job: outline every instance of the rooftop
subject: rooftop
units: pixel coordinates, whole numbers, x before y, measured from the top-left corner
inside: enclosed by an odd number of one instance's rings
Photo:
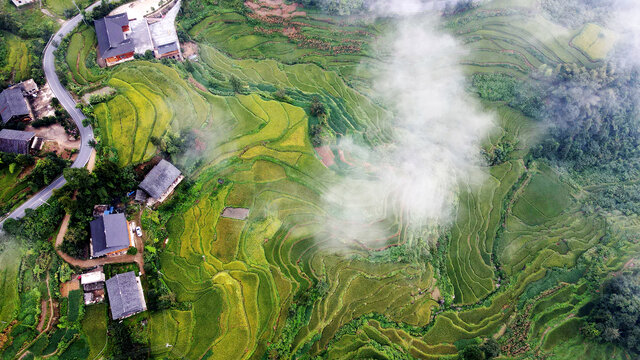
[[[148,193],[152,197],[159,200],[166,191],[167,191],[180,175],[182,173],[176,167],[169,162],[163,159],[151,170],[140,184],[139,187]]]
[[[130,245],[129,232],[126,220],[125,215],[121,213],[115,213],[102,216],[90,222],[92,249],[92,257],[97,257],[105,255],[112,252],[127,249]]]
[[[85,273],[80,276],[81,283],[82,285],[95,283],[100,282],[104,282],[105,280],[105,276],[103,272],[101,271],[92,271],[94,272]]]
[[[124,318],[146,310],[146,305],[140,279],[136,276],[134,271],[129,272],[116,275],[106,281],[107,290],[111,311],[112,318],[115,320]]]
[[[8,129],[4,129],[0,130],[0,139],[8,140],[12,140],[29,141],[35,136],[34,132],[23,131]]]
[[[17,88],[10,89],[6,89],[0,93],[0,113],[3,124],[9,121],[15,116],[20,116],[29,115],[29,110],[26,102],[23,96],[21,89]]]
[[[122,29],[125,26],[129,26],[129,20],[126,13],[116,14],[118,15],[108,16],[94,21],[99,50],[101,58],[107,58],[131,52],[133,52],[135,47],[131,38],[125,39],[124,33]]]

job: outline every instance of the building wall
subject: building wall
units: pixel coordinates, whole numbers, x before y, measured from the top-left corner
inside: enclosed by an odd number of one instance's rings
[[[133,59],[134,52],[130,52],[124,54],[113,57],[112,57],[105,59],[107,66],[111,66]]]
[[[31,141],[14,140],[6,139],[0,139],[0,151],[2,152],[22,154],[28,154]]]
[[[170,58],[178,60],[180,60],[180,53],[177,49],[176,51],[168,52],[158,57],[161,58]]]

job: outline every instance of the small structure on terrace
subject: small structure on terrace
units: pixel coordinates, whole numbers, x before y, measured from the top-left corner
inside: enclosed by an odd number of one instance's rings
[[[39,90],[38,86],[37,85],[33,79],[28,79],[10,87],[10,89],[17,88],[21,90],[22,94],[24,97],[31,96],[35,96]]]
[[[110,306],[112,318],[114,320],[122,319],[147,310],[140,278],[135,275],[135,272],[131,271],[126,273],[118,274],[106,281],[107,290]]]
[[[5,124],[11,121],[31,120],[31,114],[28,103],[26,101],[20,88],[16,87],[11,87],[13,88],[6,89],[0,93],[0,115],[2,119],[2,123]]]
[[[35,136],[35,132],[22,131],[7,129],[2,129],[0,132],[0,151],[2,152],[22,154],[28,154],[34,142]]]
[[[110,214],[101,216],[90,223],[91,238],[90,247],[91,258],[124,254],[130,246],[134,246],[133,238],[129,229],[128,223],[124,214],[120,213]]]
[[[172,193],[175,188],[184,178],[176,167],[169,162],[163,159],[151,170],[140,184],[139,187],[149,195],[148,204],[152,205],[158,202],[162,202]]]
[[[12,0],[12,2],[16,7],[20,7],[35,2],[35,0]]]
[[[80,281],[83,288],[85,305],[88,305],[103,302],[104,299],[105,276],[100,266],[99,268],[91,272],[85,273],[80,276]]]
[[[130,32],[129,21],[127,13],[117,14],[118,15],[108,16],[94,21],[95,29],[98,42],[98,56],[109,66],[115,65],[133,59],[135,47],[133,41],[129,36]]]

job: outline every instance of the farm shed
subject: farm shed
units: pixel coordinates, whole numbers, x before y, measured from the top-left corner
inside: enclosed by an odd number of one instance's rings
[[[11,121],[29,119],[30,117],[30,111],[27,103],[23,96],[22,92],[20,88],[15,87],[13,88],[6,89],[0,93],[0,114],[2,118],[2,123],[5,124]]]
[[[2,152],[22,154],[28,154],[33,140],[35,136],[34,132],[21,131],[8,129],[4,129],[0,131],[0,151]]]
[[[147,193],[152,198],[156,201],[161,202],[168,197],[178,184],[183,178],[180,171],[173,165],[169,162],[163,159],[151,170],[140,184],[139,187]]]
[[[116,320],[125,318],[147,310],[142,286],[140,280],[133,271],[125,273],[118,274],[106,281],[107,292],[111,310],[112,319]]]
[[[123,13],[99,19],[94,21],[96,35],[98,42],[99,57],[105,61],[107,66],[111,66],[125,61],[133,59],[135,47],[132,38],[129,38],[130,31],[128,15]]]
[[[120,213],[104,215],[90,222],[91,239],[90,248],[91,257],[93,258],[108,255],[114,255],[126,251],[133,244],[125,215]]]

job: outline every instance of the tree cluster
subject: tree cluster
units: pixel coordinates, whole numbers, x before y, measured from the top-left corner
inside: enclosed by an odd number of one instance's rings
[[[459,352],[458,357],[461,360],[486,360],[494,358],[500,355],[500,347],[496,340],[491,338],[484,343],[479,345],[477,344],[471,344],[466,346]]]
[[[482,98],[492,101],[502,101],[529,117],[543,121],[548,125],[548,135],[542,143],[532,150],[535,156],[559,160],[580,171],[622,159],[629,159],[637,155],[640,142],[640,125],[637,105],[640,98],[640,76],[637,68],[616,69],[613,65],[605,65],[596,69],[589,69],[572,64],[561,65],[545,77],[536,74],[527,81],[521,81],[504,74],[478,74],[473,77],[473,89]]]
[[[575,28],[589,22],[601,23],[606,20],[606,16],[610,15],[615,0],[542,0],[541,3],[542,8],[548,17],[561,24],[570,28]]]
[[[26,178],[27,182],[32,189],[39,189],[49,184],[62,174],[63,170],[69,165],[69,161],[61,158],[54,153],[50,152],[42,159],[38,161],[33,169]]]
[[[131,190],[136,184],[135,175],[131,166],[122,168],[112,161],[102,159],[98,162],[93,172],[89,172],[86,168],[68,168],[64,170],[64,176],[67,182],[62,188],[55,192],[55,196],[63,208],[65,212],[72,215],[66,235],[60,249],[71,256],[79,257],[83,255],[89,236],[89,222],[94,219],[92,215],[94,205],[118,202],[126,196],[127,191]]]
[[[152,136],[150,140],[152,144],[159,148],[167,157],[172,157],[181,155],[194,146],[196,137],[192,130],[188,129],[182,129],[179,133],[175,133],[168,131],[162,138],[158,137]]]
[[[587,325],[582,332],[601,341],[616,344],[635,354],[640,356],[640,283],[637,275],[625,274],[614,278],[603,285],[602,294],[597,301],[589,317],[590,322],[594,325]]]
[[[637,155],[640,141],[640,131],[637,106],[640,82],[637,69],[624,70],[616,72],[612,66],[604,66],[599,69],[590,70],[573,65],[563,65],[556,71],[555,75],[548,84],[543,114],[550,127],[551,136],[536,150],[536,154],[568,162],[577,170],[588,168],[619,159],[626,159]]]

